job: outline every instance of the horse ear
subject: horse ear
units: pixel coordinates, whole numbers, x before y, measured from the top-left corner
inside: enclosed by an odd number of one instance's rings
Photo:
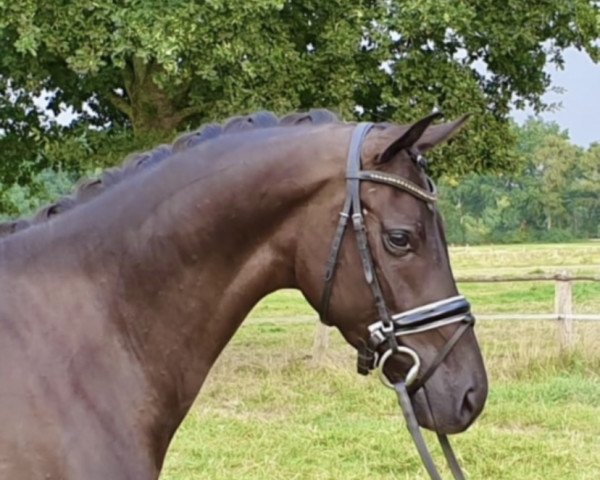
[[[446,141],[459,132],[468,119],[470,115],[467,114],[451,122],[437,125],[427,128],[424,134],[419,139],[416,144],[416,148],[419,153],[423,153],[432,148]]]
[[[452,122],[431,126],[431,122],[443,116],[440,112],[436,112],[411,125],[404,134],[389,145],[381,154],[377,162],[379,164],[387,162],[403,149],[416,148],[421,154],[442,142],[448,139],[457,132],[470,116],[466,115]]]
[[[409,127],[407,131],[399,138],[395,140],[381,153],[377,162],[380,164],[385,163],[395,156],[400,151],[414,146],[429,126],[434,120],[442,117],[441,112],[435,112],[418,121]]]

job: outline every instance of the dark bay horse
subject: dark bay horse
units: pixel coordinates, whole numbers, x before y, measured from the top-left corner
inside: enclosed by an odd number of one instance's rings
[[[435,190],[423,171],[423,153],[450,137],[464,121],[432,125],[433,115],[410,126],[386,124],[359,126],[337,122],[328,112],[316,111],[277,119],[266,112],[234,119],[223,127],[214,124],[150,153],[136,156],[98,180],[82,184],[75,193],[46,208],[32,219],[2,224],[0,244],[0,477],[4,479],[157,479],[171,439],[199,391],[217,357],[258,299],[280,288],[296,288],[359,351],[362,373],[380,365],[392,384],[415,372],[418,380],[411,397],[419,424],[443,434],[464,431],[482,411],[487,393],[486,374],[473,330],[452,319],[468,317],[468,304],[459,297],[449,263],[441,219],[434,205]]]

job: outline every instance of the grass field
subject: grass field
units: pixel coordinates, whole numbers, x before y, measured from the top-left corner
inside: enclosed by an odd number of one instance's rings
[[[286,291],[276,293],[258,305],[216,364],[195,405],[173,441],[161,479],[172,480],[215,479],[426,479],[393,397],[374,377],[363,378],[354,373],[354,354],[335,332],[323,366],[314,368],[310,359],[316,316],[296,292]],[[560,351],[555,323],[525,321],[480,321],[477,328],[491,380],[489,401],[483,414],[470,430],[452,439],[461,462],[470,479],[600,479],[600,322],[576,323],[577,344],[572,352]],[[575,244],[452,248],[451,254],[456,275],[520,274],[561,271],[600,274],[600,242]],[[469,296],[476,312],[552,312],[555,287],[549,282],[509,284],[464,284],[460,289]],[[574,288],[575,311],[600,313],[600,283],[580,283]],[[438,447],[432,449],[440,467],[443,463]],[[430,445],[434,446],[434,436],[427,434]]]

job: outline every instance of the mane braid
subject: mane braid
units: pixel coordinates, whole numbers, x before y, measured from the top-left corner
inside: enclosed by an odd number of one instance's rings
[[[135,153],[126,157],[121,166],[106,170],[98,179],[83,179],[78,182],[73,193],[39,209],[32,217],[0,222],[0,238],[28,228],[33,225],[43,223],[56,216],[94,198],[115,185],[139,172],[153,167],[164,160],[171,158],[177,153],[187,150],[202,143],[220,136],[248,130],[273,127],[280,127],[309,124],[317,125],[327,123],[336,123],[340,122],[337,116],[329,110],[321,109],[313,109],[307,112],[289,114],[280,118],[268,111],[260,111],[244,116],[236,116],[227,120],[222,124],[211,123],[203,125],[196,130],[180,135],[171,145],[163,144],[147,152]]]

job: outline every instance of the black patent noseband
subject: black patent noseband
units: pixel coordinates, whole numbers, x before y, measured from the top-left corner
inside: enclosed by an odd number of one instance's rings
[[[462,296],[451,297],[404,312],[392,315],[387,307],[376,273],[370,250],[360,199],[360,181],[377,182],[400,189],[425,202],[430,206],[438,199],[433,182],[428,178],[429,191],[402,177],[382,172],[361,170],[361,148],[367,134],[372,127],[372,123],[359,123],[353,132],[348,155],[346,179],[346,195],[326,265],[325,281],[321,302],[321,321],[326,324],[335,274],[342,242],[347,225],[351,222],[355,235],[365,279],[371,290],[379,318],[368,327],[369,337],[359,351],[357,365],[359,373],[365,375],[378,368],[383,382],[396,391],[409,429],[430,477],[435,480],[440,478],[418,428],[409,395],[421,388],[464,334],[474,323],[469,304]],[[398,337],[424,332],[454,323],[461,324],[439,352],[425,372],[419,375],[420,359],[415,351],[398,343]],[[409,355],[414,363],[405,380],[392,385],[382,371],[387,358],[397,353]],[[446,458],[456,479],[464,479],[446,436],[437,434]],[[411,157],[422,169],[427,162],[420,154],[410,151]]]

